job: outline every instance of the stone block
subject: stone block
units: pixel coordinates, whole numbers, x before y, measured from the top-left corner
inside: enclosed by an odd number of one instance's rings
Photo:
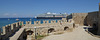
[[[16,26],[17,28],[19,24],[17,23],[19,22],[16,22]]]
[[[3,34],[6,34],[6,27],[4,26],[2,27],[3,31]]]
[[[26,22],[26,26],[28,24],[27,20]]]
[[[15,29],[14,28],[13,24],[11,24],[11,30]]]

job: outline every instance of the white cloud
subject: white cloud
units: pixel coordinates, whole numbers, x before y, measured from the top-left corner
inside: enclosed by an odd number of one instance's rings
[[[5,13],[4,16],[9,16],[10,14],[9,13]]]
[[[16,16],[18,14],[13,14],[13,16]]]
[[[2,15],[5,17],[17,17],[17,14],[16,13],[10,14],[12,13],[6,13]]]

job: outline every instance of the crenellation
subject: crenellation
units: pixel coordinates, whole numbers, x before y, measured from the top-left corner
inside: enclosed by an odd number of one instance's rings
[[[47,23],[49,23],[49,20],[47,20]]]
[[[61,23],[61,20],[57,20],[57,23]]]
[[[66,18],[62,18],[62,22],[67,23],[67,19]]]
[[[49,22],[49,20],[43,20],[43,24],[48,24]]]
[[[16,26],[16,23],[13,23],[13,27],[15,30]]]
[[[9,24],[8,27],[8,31],[11,32],[11,24]]]
[[[2,29],[3,31],[2,31],[2,35],[1,35],[1,29],[0,29],[0,40],[1,40],[1,38],[2,38],[2,40],[5,40],[8,39],[10,35],[10,36],[15,33],[19,28],[18,28],[19,26],[18,25],[19,25],[19,23],[21,23],[21,22],[16,22],[16,23],[8,24],[8,25],[2,27]],[[1,37],[2,36],[2,37]]]
[[[36,22],[36,21],[34,21],[34,25],[38,24]]]
[[[43,22],[43,24],[46,24],[47,23],[44,19]]]
[[[70,23],[73,21],[70,19],[67,21]]]
[[[9,29],[9,25],[6,25],[5,30],[6,28],[6,32],[7,34],[10,30]]]
[[[19,22],[16,22],[16,26],[17,28],[19,24],[17,23]]]
[[[19,21],[19,27],[21,25],[21,21]]]
[[[41,24],[41,21],[38,21],[38,24]]]
[[[31,24],[32,24],[31,21],[26,21],[26,25]],[[23,25],[23,22],[21,22],[21,25]]]
[[[27,21],[27,24],[29,24],[29,21]]]
[[[11,26],[11,30],[15,29],[14,28],[12,23]]]
[[[56,23],[56,20],[51,20],[51,23]]]
[[[28,24],[30,24],[30,21],[28,21]]]
[[[41,23],[41,21],[34,21],[34,25],[40,25]]]
[[[19,26],[19,21],[18,24],[18,29],[20,25]]]
[[[26,22],[26,26],[28,24],[27,20]]]
[[[4,26],[2,27],[3,31],[3,35],[6,34],[6,26]]]
[[[36,32],[38,36],[38,34],[41,35],[48,35],[49,34],[48,31],[51,27],[52,28],[55,30],[53,32],[59,31],[63,30],[64,25],[66,24],[64,22],[66,21],[59,20],[58,19],[56,23],[56,20],[51,20],[51,23],[49,23],[49,20],[45,20],[44,20],[42,25],[41,22],[42,21],[34,21],[34,26],[48,26],[46,27],[38,27],[36,31],[38,32]],[[8,37],[12,34],[16,32],[17,29],[18,31],[19,27],[19,26],[23,25],[23,22],[20,21],[18,22],[4,26],[3,29],[3,34],[6,34],[6,36],[3,36],[7,38]],[[28,25],[26,26],[30,26],[27,24],[31,24],[31,21],[26,21],[26,25],[24,26]],[[33,29],[28,29],[25,31],[31,30],[35,30]],[[72,25],[68,25],[66,26],[70,26]],[[63,26],[60,25],[64,24]],[[40,32],[40,30],[41,30],[41,31]],[[46,32],[46,30],[47,30],[47,31]],[[32,33],[32,35],[33,35],[33,34]]]
[[[62,25],[62,21],[61,20],[57,20],[57,24],[58,24]]]
[[[30,20],[29,23],[30,24],[32,24]]]
[[[22,26],[24,26],[23,21],[21,22]]]

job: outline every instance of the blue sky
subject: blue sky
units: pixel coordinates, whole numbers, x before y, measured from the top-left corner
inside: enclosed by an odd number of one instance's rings
[[[86,13],[94,11],[98,11],[99,9],[99,4],[100,0],[0,0],[0,18],[5,17],[32,17],[37,15],[40,14],[48,12],[57,13],[69,13],[67,14],[76,13]]]

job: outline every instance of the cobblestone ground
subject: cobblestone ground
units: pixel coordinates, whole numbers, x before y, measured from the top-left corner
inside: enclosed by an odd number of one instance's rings
[[[89,34],[86,32],[85,31],[83,28],[83,26],[79,26],[79,27],[74,29],[73,32],[67,32],[63,34],[57,35],[51,35],[44,38],[41,40],[100,40],[100,38],[94,37]]]

